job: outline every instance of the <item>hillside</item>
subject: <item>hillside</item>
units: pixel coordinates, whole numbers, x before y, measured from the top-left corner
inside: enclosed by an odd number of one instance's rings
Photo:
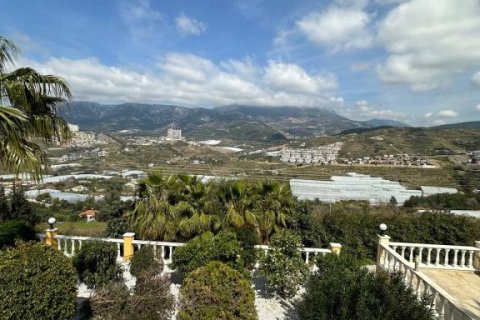
[[[74,123],[85,129],[91,130],[114,131],[128,129],[136,129],[165,134],[166,130],[170,124],[174,123],[182,129],[185,135],[202,139],[213,137],[241,140],[249,139],[270,140],[281,140],[294,137],[307,137],[337,134],[344,130],[355,128],[364,128],[373,126],[367,122],[354,121],[343,117],[330,110],[314,108],[284,107],[267,107],[234,105],[211,109],[201,108],[190,108],[168,105],[153,105],[129,103],[117,105],[105,105],[89,102],[72,102],[65,111],[65,117],[69,122]]]
[[[437,155],[463,153],[467,151],[476,150],[480,149],[480,130],[470,129],[450,129],[428,128],[381,128],[374,130],[358,134],[350,134],[339,137],[344,143],[341,153],[351,157],[358,157],[376,155],[404,153],[426,155]]]

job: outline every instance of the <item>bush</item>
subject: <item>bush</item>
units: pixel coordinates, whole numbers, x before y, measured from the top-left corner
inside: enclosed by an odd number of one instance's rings
[[[185,276],[192,271],[207,264],[212,261],[220,261],[239,271],[244,272],[243,263],[241,256],[242,250],[240,245],[233,233],[219,233],[218,235],[214,236],[207,234],[197,237],[190,241],[183,247],[179,247],[174,251],[172,267],[178,270],[181,275]]]
[[[127,222],[122,218],[115,218],[113,219],[108,221],[107,226],[105,230],[105,237],[112,238],[122,238],[123,234],[127,232],[129,227]]]
[[[247,319],[257,319],[254,303],[254,293],[250,281],[244,278],[241,273],[220,262],[213,262],[190,273],[186,279],[180,291],[180,306],[178,315],[178,319],[183,320],[188,320]]]
[[[297,223],[292,227],[301,234],[305,245],[311,247],[320,247],[330,242],[337,242],[343,245],[342,250],[360,259],[368,258],[374,260],[376,255],[379,223],[386,223],[388,227],[387,234],[396,242],[424,243],[454,245],[462,245],[473,246],[480,233],[480,220],[463,216],[458,216],[451,214],[426,212],[419,214],[410,212],[404,208],[393,208],[389,206],[372,207],[367,204],[363,204],[356,202],[346,202],[334,204],[331,212],[328,204],[306,202],[304,210],[297,212]]]
[[[156,276],[152,274],[144,274],[144,276],[138,278],[134,293],[132,296],[124,284],[114,283],[102,288],[98,289],[92,298],[90,304],[93,315],[92,319],[111,320],[169,320],[173,314],[174,310],[174,302],[173,297],[170,292],[170,282],[165,276]]]
[[[35,240],[35,230],[30,226],[24,222],[15,220],[11,220],[1,223],[0,224],[0,248],[7,246],[13,246],[16,239],[27,240]]]
[[[249,270],[253,269],[258,258],[257,251],[254,246],[259,244],[259,239],[257,231],[253,227],[243,226],[245,227],[235,229],[235,233],[236,237],[240,244],[242,248],[242,254],[241,254],[245,268],[249,269]]]
[[[301,237],[291,232],[285,231],[272,236],[271,247],[266,256],[261,259],[260,267],[261,273],[265,276],[267,283],[267,290],[277,294],[283,298],[290,298],[294,296],[300,287],[305,281],[309,271],[308,267],[302,258],[299,249],[301,246]]]
[[[424,320],[431,319],[432,314],[428,307],[416,298],[411,289],[407,288],[402,278],[398,275],[389,276],[384,274],[378,275],[370,272],[366,269],[360,267],[359,263],[352,257],[343,254],[339,256],[330,254],[323,257],[319,257],[317,261],[318,270],[310,278],[306,286],[306,292],[298,306],[298,312],[301,319],[310,320],[370,320],[379,319],[400,320],[407,319]]]
[[[121,268],[116,264],[117,252],[117,248],[115,244],[101,241],[86,241],[82,246],[78,253],[75,256],[73,262],[79,276],[80,280],[84,282],[89,288],[106,285],[107,284],[121,279]]]
[[[76,289],[76,274],[71,261],[60,252],[42,244],[30,242],[31,243],[18,243],[16,247],[0,251],[0,319],[21,319],[26,320],[47,319],[71,319],[75,313]]]
[[[144,246],[133,255],[130,262],[130,273],[137,278],[143,274],[148,273],[160,274],[163,270],[163,263],[156,260],[154,257],[153,247],[149,246]]]

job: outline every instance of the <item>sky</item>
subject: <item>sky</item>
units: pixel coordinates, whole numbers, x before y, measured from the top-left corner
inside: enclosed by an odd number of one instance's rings
[[[132,102],[208,108],[232,104],[329,108],[346,117],[357,120],[377,118],[402,121],[411,125],[426,126],[457,122],[480,120],[480,0],[244,0],[91,0],[75,1],[53,0],[0,0],[0,35],[13,40],[22,51],[14,67],[29,66],[41,72],[61,76],[71,85],[75,100],[111,104]]]

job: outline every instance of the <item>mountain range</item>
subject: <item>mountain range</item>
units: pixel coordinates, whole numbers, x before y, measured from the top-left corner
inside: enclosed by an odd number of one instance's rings
[[[68,122],[77,124],[85,130],[104,131],[114,131],[132,129],[165,134],[167,128],[172,125],[181,128],[185,135],[197,138],[221,138],[242,139],[275,140],[297,137],[305,137],[329,135],[337,134],[345,130],[360,128],[371,128],[379,126],[398,127],[407,127],[407,125],[393,120],[375,119],[367,121],[357,121],[348,119],[339,115],[331,110],[315,108],[286,107],[271,107],[236,105],[223,106],[210,109],[204,108],[189,108],[171,105],[155,105],[132,103],[113,105],[104,105],[92,102],[72,102],[63,110],[63,115]]]

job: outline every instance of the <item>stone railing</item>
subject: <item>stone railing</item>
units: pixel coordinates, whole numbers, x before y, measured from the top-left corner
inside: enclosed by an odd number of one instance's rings
[[[117,247],[117,258],[125,261],[129,261],[134,252],[140,249],[144,246],[149,246],[153,247],[154,256],[158,259],[163,261],[167,265],[171,263],[174,251],[178,247],[184,246],[186,243],[156,241],[134,240],[134,233],[124,233],[123,239],[88,237],[64,235],[56,235],[56,229],[51,230],[47,230],[46,234],[37,234],[37,237],[42,241],[56,248],[67,256],[72,256],[82,247],[82,243],[90,241],[99,241],[115,243]],[[301,248],[302,256],[304,260],[307,264],[311,262],[314,257],[320,254],[323,255],[330,253],[339,254],[342,246],[337,243],[330,243],[329,249],[323,248]],[[271,248],[265,245],[256,245],[255,249],[267,252]]]
[[[456,300],[445,291],[437,285],[423,273],[417,270],[419,266],[419,262],[417,259],[417,264],[405,258],[405,248],[409,248],[415,244],[403,243],[389,243],[389,236],[379,236],[379,241],[377,255],[377,270],[383,270],[390,273],[399,273],[402,277],[407,285],[409,285],[413,290],[418,299],[422,300],[427,299],[430,303],[434,315],[436,319],[462,320],[472,320],[479,319],[468,311],[461,308],[456,304]],[[415,245],[411,255],[415,254],[415,249],[423,248],[427,248],[427,253],[430,245]],[[467,263],[459,264],[466,266],[461,271],[468,267],[468,259]],[[437,249],[447,249],[446,246],[441,246]],[[465,247],[466,253],[472,247]],[[398,249],[402,253],[397,253]]]
[[[417,263],[423,268],[437,268],[459,270],[475,270],[475,253],[480,253],[480,248],[465,246],[436,245],[432,244],[405,243],[394,242],[390,242],[389,246],[410,264],[410,266],[414,266],[415,262],[415,257],[418,257]]]

